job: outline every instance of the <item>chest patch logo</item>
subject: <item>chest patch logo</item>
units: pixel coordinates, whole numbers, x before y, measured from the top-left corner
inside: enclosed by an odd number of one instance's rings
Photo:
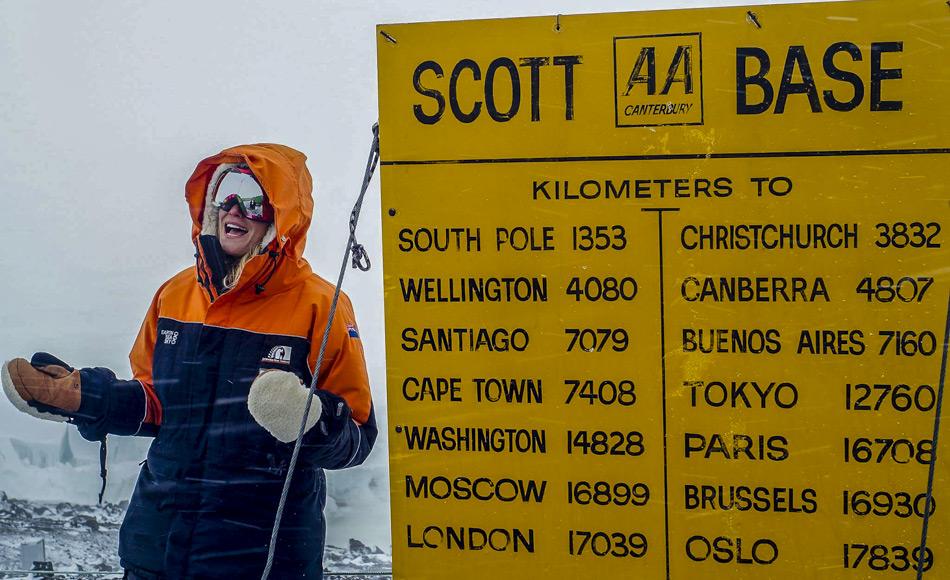
[[[266,357],[262,358],[262,362],[289,364],[291,360],[291,356],[292,348],[288,346],[276,346],[271,348]]]
[[[166,330],[161,330],[161,334],[164,336],[164,345],[176,345],[179,333],[178,331]]]

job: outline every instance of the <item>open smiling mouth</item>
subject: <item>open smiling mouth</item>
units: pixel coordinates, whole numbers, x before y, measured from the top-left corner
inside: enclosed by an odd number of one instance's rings
[[[242,227],[235,224],[225,224],[225,233],[226,237],[231,238],[237,238],[242,236],[248,233],[248,230]]]

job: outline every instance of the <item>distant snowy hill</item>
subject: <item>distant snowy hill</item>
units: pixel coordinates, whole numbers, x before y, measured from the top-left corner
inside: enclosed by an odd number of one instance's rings
[[[327,506],[325,511],[327,522],[327,544],[346,546],[350,538],[355,538],[370,546],[378,546],[391,552],[389,489],[388,472],[385,453],[380,453],[358,468],[327,472],[328,491]]]
[[[68,502],[88,504],[97,502],[101,482],[99,475],[99,445],[82,439],[74,427],[64,425],[62,438],[55,442],[32,441],[10,436],[0,436],[0,490],[12,497],[40,501]],[[138,471],[138,464],[145,456],[150,441],[141,438],[121,437],[108,437],[108,482],[105,501],[118,503],[130,497]]]

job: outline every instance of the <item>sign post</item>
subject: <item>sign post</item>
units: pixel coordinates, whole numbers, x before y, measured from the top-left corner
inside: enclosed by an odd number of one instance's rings
[[[947,37],[950,12],[940,1],[872,1],[379,26],[378,50],[394,574],[399,578],[854,578],[922,571],[939,578],[950,563],[947,454],[933,445],[948,317],[948,180]],[[926,551],[919,550],[927,502],[929,466],[937,455]]]

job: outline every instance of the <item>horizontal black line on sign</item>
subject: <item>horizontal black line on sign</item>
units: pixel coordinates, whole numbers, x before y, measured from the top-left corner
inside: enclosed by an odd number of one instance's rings
[[[737,152],[664,154],[545,157],[523,157],[501,158],[423,160],[395,160],[381,161],[381,165],[388,166],[463,164],[576,162],[613,161],[689,160],[694,159],[721,159],[766,158],[861,156],[890,155],[921,155],[950,153],[950,148],[921,148],[917,149],[834,150],[820,151]]]

